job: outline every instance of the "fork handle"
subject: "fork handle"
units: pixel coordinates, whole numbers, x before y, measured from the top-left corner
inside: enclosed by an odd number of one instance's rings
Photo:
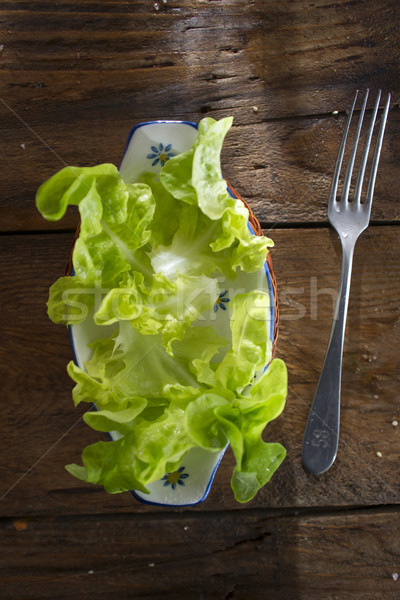
[[[345,244],[342,238],[342,263],[339,286],[331,332],[323,367],[305,430],[302,449],[302,459],[304,468],[309,472],[315,474],[321,474],[330,468],[336,457],[338,445],[340,413],[340,396],[343,346],[350,287],[354,247],[354,242],[350,245]]]

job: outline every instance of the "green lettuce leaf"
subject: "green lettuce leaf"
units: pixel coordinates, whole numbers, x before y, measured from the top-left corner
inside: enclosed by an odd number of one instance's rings
[[[117,431],[122,434],[128,435],[132,431],[135,421],[139,414],[143,411],[147,404],[147,400],[143,398],[138,398],[134,404],[132,403],[127,409],[116,411],[104,409],[105,410],[86,412],[83,416],[84,421],[95,430],[104,432]]]
[[[195,153],[205,137],[218,123],[213,119],[208,117],[199,122],[198,134],[194,143],[190,149],[170,159],[164,166],[160,173],[160,181],[163,187],[173,198],[189,204],[198,205],[198,197],[192,181],[193,165]],[[232,121],[231,119],[223,120],[225,129],[228,129]],[[219,140],[222,147],[223,137]]]
[[[229,440],[236,459],[236,463],[231,482],[236,500],[243,503],[252,499],[260,488],[268,482],[285,457],[286,452],[281,444],[263,442],[261,435],[267,424],[281,414],[284,407],[287,390],[287,380],[286,367],[280,359],[274,359],[261,379],[255,384],[250,393],[250,397],[239,398],[231,405],[218,407],[215,412],[217,418]]]
[[[174,281],[169,280],[163,273],[155,274],[150,288],[146,288],[140,273],[136,273],[132,276],[125,276],[119,287],[111,289],[104,298],[94,316],[95,323],[99,325],[108,325],[123,321],[128,321],[143,334],[153,335],[159,332],[162,333],[163,343],[171,355],[172,353],[172,342],[177,339],[182,339],[186,329],[192,322],[196,320],[206,311],[211,310],[218,297],[219,289],[217,280],[203,276],[178,275]]]
[[[74,277],[60,279],[50,290],[48,309],[50,318],[57,323],[74,324],[81,322],[88,316],[92,308],[101,297],[111,289],[118,286],[127,272],[133,273],[137,270],[146,281],[151,280],[153,271],[151,267],[148,251],[144,248],[150,240],[151,233],[148,227],[152,220],[155,208],[155,202],[150,187],[144,184],[125,184],[118,171],[114,165],[105,164],[97,167],[86,168],[68,167],[63,169],[40,187],[36,197],[36,205],[46,219],[55,220],[62,217],[68,205],[78,205],[81,218],[80,234],[74,246],[73,257]],[[89,310],[85,311],[81,309],[84,304]]]
[[[234,279],[238,267],[251,273],[263,267],[268,248],[274,244],[267,238],[252,235],[248,228],[248,211],[241,201],[231,197],[221,174],[220,155],[224,138],[232,123],[232,119],[228,118],[218,121],[208,118],[199,128],[199,136],[191,149],[170,159],[161,170],[160,177],[161,184],[168,193],[169,201],[173,198],[187,204],[185,208],[181,206],[179,215],[180,221],[173,237],[169,236],[167,244],[160,243],[155,246],[151,264],[156,272],[163,271],[170,278],[175,272],[207,275],[221,271],[226,277]]]
[[[49,318],[55,323],[80,323],[87,319],[93,308],[96,296],[96,292],[95,287],[91,289],[82,282],[80,278],[76,276],[70,277],[61,277],[51,286],[49,298],[47,305]]]
[[[215,378],[219,385],[235,391],[242,391],[253,379],[254,375],[268,363],[271,357],[272,344],[268,337],[270,324],[268,318],[270,302],[269,295],[264,292],[254,290],[247,293],[237,295],[230,301],[232,314],[231,318],[232,346],[216,369]]]

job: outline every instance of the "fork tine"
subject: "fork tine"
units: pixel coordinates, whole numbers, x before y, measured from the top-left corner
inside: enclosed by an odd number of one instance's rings
[[[355,138],[350,158],[346,172],[344,181],[343,185],[342,196],[342,202],[346,202],[348,199],[353,169],[358,145],[365,112],[366,106],[367,101],[369,93],[369,89],[367,89],[364,99],[360,114]]]
[[[376,100],[372,117],[366,140],[359,172],[356,184],[355,193],[354,199],[356,207],[359,206],[361,195],[363,181],[368,158],[371,141],[374,128],[380,100],[381,96],[381,90],[379,90],[378,95]]]
[[[339,176],[342,164],[348,132],[350,127],[350,122],[351,122],[354,109],[357,99],[358,95],[358,91],[357,89],[355,96],[352,106],[349,113],[344,132],[343,133],[339,149],[334,171],[329,197],[330,204],[336,197],[337,189],[338,188]]]
[[[374,153],[373,160],[370,177],[368,185],[367,194],[365,204],[371,208],[373,194],[380,156],[383,140],[390,104],[391,98],[391,94],[389,93],[383,112],[379,131]]]

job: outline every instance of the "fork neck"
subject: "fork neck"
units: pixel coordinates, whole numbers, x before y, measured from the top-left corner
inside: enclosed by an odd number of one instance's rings
[[[334,320],[343,319],[343,334],[346,320],[350,288],[355,242],[354,240],[340,236],[342,248],[342,261],[337,298],[334,313]]]

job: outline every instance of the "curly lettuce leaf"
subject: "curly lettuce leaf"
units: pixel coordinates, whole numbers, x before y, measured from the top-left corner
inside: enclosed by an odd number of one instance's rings
[[[208,116],[200,121],[198,128],[198,134],[194,143],[190,149],[172,158],[165,164],[160,173],[160,181],[164,189],[174,198],[182,202],[195,205],[199,205],[198,196],[192,180],[194,156],[196,151],[209,131],[213,129],[217,122]],[[222,147],[223,138],[219,140]]]
[[[248,211],[243,205],[236,207],[236,201],[229,197],[229,203],[221,219],[213,222],[194,206],[187,205],[181,208],[179,225],[169,245],[154,245],[151,257],[151,263],[155,272],[163,272],[168,278],[173,278],[177,273],[208,276],[218,273],[224,274],[226,278],[233,280],[236,276],[238,268],[250,273],[263,268],[267,252],[272,243],[268,238],[253,236],[248,228]]]
[[[190,150],[170,159],[160,172],[160,181],[163,187],[168,193],[169,203],[173,197],[187,208],[180,206],[180,222],[168,244],[160,243],[155,246],[152,258],[152,265],[156,272],[163,271],[169,276],[176,272],[208,275],[219,271],[229,278],[234,278],[238,267],[251,273],[263,267],[268,248],[274,244],[268,238],[253,236],[248,229],[248,211],[241,201],[231,197],[221,173],[220,155],[224,138],[232,123],[231,117],[218,121],[208,118],[200,123],[198,138]],[[158,232],[156,227],[152,233]]]
[[[271,358],[272,345],[269,336],[269,295],[264,292],[254,290],[247,293],[235,295],[230,302],[231,319],[230,317],[230,325],[232,340],[230,349],[218,364],[213,364],[198,357],[193,362],[193,369],[199,381],[231,390],[239,393],[252,383],[256,372],[262,370]]]
[[[140,273],[136,273],[132,276],[125,276],[121,285],[109,291],[94,315],[94,322],[99,325],[108,325],[124,321],[129,321],[133,327],[144,334],[153,335],[159,332],[162,334],[163,343],[169,353],[172,354],[172,341],[182,338],[188,326],[195,321],[206,311],[211,310],[219,294],[218,280],[204,276],[178,275],[174,281],[169,280],[163,273],[154,274],[151,287],[146,288]]]
[[[55,323],[61,324],[64,323],[81,323],[88,317],[94,306],[96,294],[93,289],[88,289],[88,286],[83,283],[80,278],[76,276],[70,277],[60,277],[50,288],[49,295],[49,299],[47,303],[49,317]]]
[[[274,359],[260,380],[255,384],[250,393],[250,397],[240,397],[231,405],[218,407],[215,412],[219,423],[229,439],[236,461],[231,483],[237,501],[243,503],[252,499],[261,487],[267,483],[285,458],[286,452],[283,446],[278,443],[268,443],[263,441],[261,435],[267,424],[281,414],[284,407],[287,391],[287,380],[286,367],[280,359]]]
[[[183,205],[175,198],[168,191],[156,177],[156,173],[144,173],[141,177],[141,181],[149,186],[152,191],[155,202],[155,208],[153,218],[149,226],[151,231],[152,245],[170,245],[180,223],[180,213]]]
[[[112,207],[104,207],[105,213],[119,221],[123,220],[122,216],[126,209],[127,193],[126,186],[114,165],[110,164],[104,164],[94,167],[79,167],[69,166],[62,169],[39,187],[36,196],[36,205],[41,214],[49,221],[58,221],[63,217],[68,205],[78,205],[87,203],[91,210],[83,210],[95,229],[103,213],[103,207],[99,199],[105,196],[114,199]]]
[[[139,271],[147,281],[151,278],[152,270],[149,257],[145,247],[150,240],[151,234],[149,228],[155,209],[155,202],[150,187],[144,184],[126,184],[114,165],[105,164],[97,167],[83,168],[67,167],[56,174],[39,188],[36,198],[37,207],[46,219],[55,220],[62,217],[68,205],[77,205],[81,216],[80,233],[74,247],[73,256],[74,278],[63,278],[51,288],[48,305],[50,318],[58,323],[72,324],[80,322],[86,318],[90,311],[80,311],[82,303],[91,309],[94,305],[94,299],[107,292],[110,288],[117,287],[126,272]],[[77,311],[72,303],[78,303]]]
[[[269,361],[271,357],[272,344],[269,338],[269,295],[264,292],[254,290],[247,293],[235,296],[230,303],[232,314],[230,323],[232,335],[232,343],[231,348],[217,367],[215,373],[215,379],[223,387],[236,391],[241,391],[252,381],[256,372],[263,368]]]
[[[184,202],[198,206],[202,212],[212,220],[220,219],[224,211],[231,203],[231,198],[227,190],[227,186],[223,179],[220,164],[220,155],[224,139],[232,124],[232,117],[228,117],[217,122],[209,117],[199,129],[199,134],[194,145],[189,150],[174,157],[166,163],[160,174],[160,180],[166,190],[174,197]]]

